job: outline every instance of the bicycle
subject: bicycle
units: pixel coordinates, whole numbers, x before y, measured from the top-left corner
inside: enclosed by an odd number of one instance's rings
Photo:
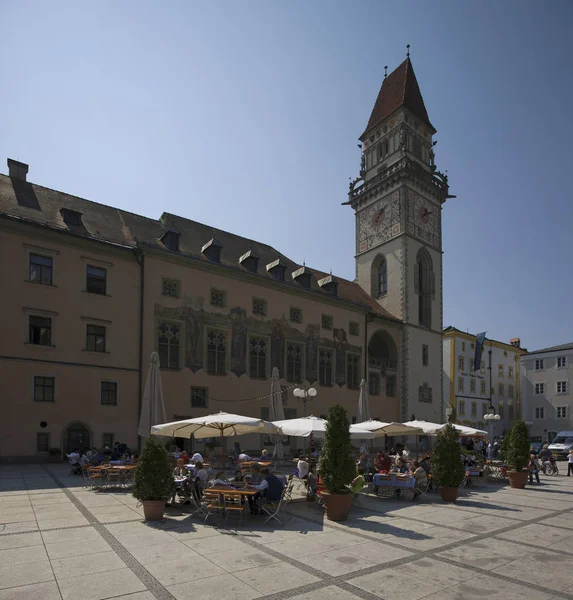
[[[543,461],[541,467],[541,471],[546,475],[551,476],[555,475],[559,475],[559,471],[556,462],[552,457],[548,461]]]

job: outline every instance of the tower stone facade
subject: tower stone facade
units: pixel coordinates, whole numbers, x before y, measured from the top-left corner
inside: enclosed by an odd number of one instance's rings
[[[402,420],[412,417],[441,421],[442,373],[442,243],[441,210],[446,199],[450,197],[447,176],[438,171],[434,162],[433,137],[436,131],[429,119],[409,56],[394,72],[385,77],[366,128],[360,138],[363,150],[360,175],[350,185],[348,204],[354,209],[356,218],[356,282],[388,312],[402,321],[400,407]]]

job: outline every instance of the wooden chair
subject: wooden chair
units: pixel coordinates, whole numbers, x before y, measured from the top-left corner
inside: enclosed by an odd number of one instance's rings
[[[266,503],[261,506],[263,514],[267,516],[264,522],[264,526],[265,525],[272,520],[276,520],[280,525],[284,525],[280,518],[282,515],[285,502],[285,497],[286,487],[282,493],[280,500],[275,502]]]
[[[221,491],[206,489],[203,492],[203,506],[206,514],[205,519],[205,523],[211,515],[216,515],[219,517],[218,526],[222,517],[224,516],[225,505],[225,501]]]
[[[90,485],[92,490],[96,487],[102,487],[104,479],[101,469],[92,467],[88,467],[87,472],[88,470],[88,476],[90,481]]]
[[[241,524],[244,511],[244,506],[242,502],[242,496],[240,492],[231,491],[227,492],[223,492],[225,520],[225,526],[226,526],[228,517],[231,515],[239,515],[239,525]]]

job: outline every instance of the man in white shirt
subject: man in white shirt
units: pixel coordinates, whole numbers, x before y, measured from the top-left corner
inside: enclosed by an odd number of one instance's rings
[[[300,458],[297,464],[297,467],[300,479],[306,479],[307,476],[309,471],[309,463],[305,460],[302,458]]]
[[[193,463],[200,461],[198,462],[204,462],[202,455],[200,453],[196,452],[191,458],[190,461]]]
[[[239,454],[238,460],[241,461],[250,461],[251,459],[252,458],[243,451]]]

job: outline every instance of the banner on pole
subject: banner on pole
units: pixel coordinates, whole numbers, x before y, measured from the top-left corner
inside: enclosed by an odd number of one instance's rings
[[[479,370],[481,365],[481,360],[483,348],[484,345],[486,332],[484,332],[476,335],[475,351],[474,360],[474,372]]]

